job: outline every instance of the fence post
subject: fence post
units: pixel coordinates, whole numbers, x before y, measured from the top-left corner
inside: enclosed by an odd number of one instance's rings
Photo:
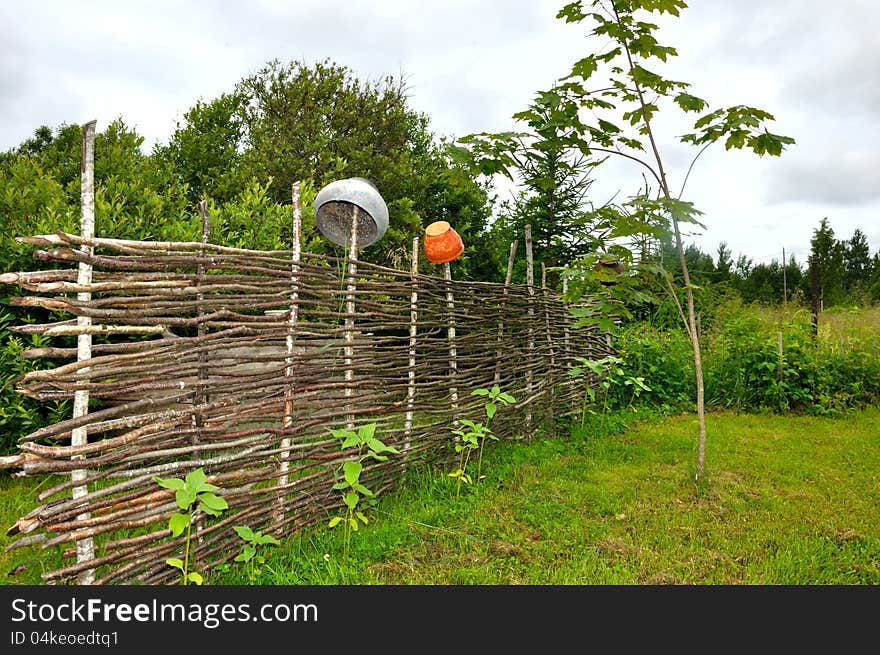
[[[548,416],[552,418],[555,414],[555,400],[556,396],[554,392],[556,367],[555,351],[554,349],[551,331],[550,308],[549,296],[547,286],[546,264],[542,261],[541,265],[542,275],[541,281],[542,291],[542,301],[544,304],[544,309],[547,345],[549,357],[549,366],[546,377],[547,388],[549,392],[549,397],[545,403],[545,410]]]
[[[416,355],[418,312],[418,293],[417,280],[419,256],[419,238],[414,236],[412,244],[411,278],[412,286],[410,307],[409,350],[407,398],[407,409],[404,428],[405,438],[403,452],[405,458],[411,447],[411,438],[414,413],[413,411],[416,386]]]
[[[293,356],[295,336],[298,320],[299,294],[299,270],[301,258],[301,237],[302,215],[300,197],[300,181],[292,184],[292,222],[291,285],[290,308],[287,326],[285,370],[285,396],[284,413],[282,426],[285,434],[281,441],[280,468],[281,474],[278,481],[279,492],[276,501],[277,506],[275,514],[276,524],[284,521],[285,505],[285,488],[288,482],[290,450],[292,439],[286,434],[293,424]]]
[[[506,298],[508,294],[508,290],[511,283],[516,250],[518,242],[515,240],[511,243],[502,299],[499,309],[498,342],[496,357],[496,369],[494,379],[495,384],[500,384],[501,378],[501,360],[503,349],[504,313],[506,306]]]
[[[206,401],[206,388],[208,357],[207,350],[203,349],[199,352],[198,385],[193,398],[194,410],[191,419],[191,424],[194,429],[190,442],[194,446],[200,445],[204,423],[201,407]],[[197,334],[200,345],[206,333],[205,326],[201,319],[204,315],[204,294],[201,289],[205,279],[205,269],[204,260],[206,251],[203,246],[199,250],[199,259],[197,265],[197,284],[199,288],[197,295],[197,307],[196,314],[198,318]],[[209,242],[210,226],[206,200],[201,200],[198,206],[201,222],[201,242],[204,246]],[[201,534],[205,524],[200,516],[196,523],[196,532],[199,544],[204,543]],[[200,451],[195,450],[190,458],[197,466],[201,460]]]
[[[85,240],[92,240],[95,235],[95,207],[94,184],[95,132],[96,120],[83,125],[81,176],[81,237]],[[77,362],[91,359],[92,338],[88,329],[91,325],[91,316],[77,316],[77,325],[80,330],[77,339]],[[88,389],[77,389],[74,394],[73,419],[82,417],[88,414],[89,393]],[[77,564],[95,559],[92,537],[76,540]],[[79,262],[77,284],[82,287],[92,285],[92,265],[88,262]],[[86,445],[88,441],[87,425],[73,429],[70,443],[74,447]],[[87,569],[78,574],[78,583],[85,585],[93,584],[95,580],[95,569]],[[72,487],[72,498],[76,500],[88,494],[88,486],[84,484]],[[71,482],[84,481],[88,474],[86,469],[78,469],[71,472]],[[90,291],[79,291],[77,295],[78,302],[88,302],[92,299]],[[83,244],[79,250],[90,259],[93,253],[93,246]],[[77,516],[77,521],[87,521],[91,515],[86,512]],[[83,376],[88,373],[89,368],[81,368],[78,374]],[[84,456],[72,456],[73,460],[84,459]]]
[[[528,359],[526,371],[526,401],[527,405],[526,424],[527,438],[531,438],[533,426],[533,417],[531,406],[533,387],[533,373],[532,366],[535,346],[533,325],[534,319],[534,276],[533,247],[531,225],[527,224],[525,228],[525,243],[527,266],[527,287],[529,296],[528,303]]]
[[[457,430],[459,426],[458,415],[459,401],[458,390],[456,385],[457,369],[456,328],[456,324],[454,314],[454,298],[452,288],[452,283],[450,262],[446,262],[444,266],[444,276],[446,284],[446,295],[448,314],[448,327],[447,332],[449,347],[449,364],[450,392],[451,406],[453,418],[453,428]]]
[[[354,352],[355,298],[357,279],[357,264],[359,209],[358,205],[352,205],[351,226],[348,247],[348,278],[345,304],[346,310],[344,359],[346,368],[345,373],[346,386],[345,390],[346,406],[346,430],[354,431],[354,412],[352,403],[354,374],[353,356]]]

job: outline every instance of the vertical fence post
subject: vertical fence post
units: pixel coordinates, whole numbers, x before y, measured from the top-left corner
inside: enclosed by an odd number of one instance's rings
[[[563,301],[563,345],[564,355],[563,359],[565,363],[566,374],[566,378],[568,390],[567,394],[569,403],[571,402],[571,391],[575,386],[575,379],[572,375],[567,375],[569,367],[572,366],[573,361],[570,336],[569,319],[570,315]],[[563,278],[562,287],[563,298],[567,297],[568,289],[568,283],[567,279]]]
[[[499,309],[498,344],[496,355],[496,369],[494,379],[495,385],[500,384],[501,380],[501,372],[503,348],[504,314],[506,307],[506,298],[508,294],[508,290],[511,283],[516,250],[518,241],[516,239],[511,243],[502,300]]]
[[[449,347],[449,362],[450,396],[453,419],[453,428],[458,429],[459,425],[458,418],[459,398],[456,384],[457,370],[456,325],[454,314],[454,297],[452,287],[451,269],[449,261],[444,264],[444,276],[446,284],[446,295],[448,314],[448,325],[447,332]]]
[[[541,284],[542,290],[542,300],[544,307],[546,337],[549,359],[549,366],[546,373],[546,381],[549,397],[546,397],[545,408],[548,417],[552,418],[554,414],[556,394],[554,393],[556,366],[555,350],[553,344],[551,330],[550,307],[550,301],[547,286],[547,277],[546,264],[541,262],[542,278]]]
[[[354,431],[354,410],[352,406],[354,374],[353,358],[354,354],[355,297],[357,281],[358,234],[359,214],[359,209],[358,205],[353,205],[352,210],[348,257],[348,276],[345,305],[346,309],[344,359],[346,368],[345,373],[346,386],[345,390],[346,406],[346,430]]]
[[[416,355],[418,312],[418,293],[417,280],[419,256],[419,238],[414,236],[412,245],[411,281],[412,285],[410,308],[409,348],[407,402],[407,409],[404,428],[405,438],[403,452],[405,458],[409,452],[411,447],[412,426],[414,414],[413,410],[416,387]]]
[[[200,347],[197,388],[193,398],[194,409],[191,420],[194,430],[190,441],[193,446],[201,444],[204,421],[201,407],[206,401],[206,392],[208,373],[208,354],[201,343],[206,333],[206,328],[201,319],[204,315],[204,295],[201,288],[205,281],[205,268],[204,261],[206,250],[202,246],[199,250],[199,257],[197,265],[197,283],[199,290],[196,297],[197,301],[196,314],[198,318],[197,334]],[[210,234],[210,226],[207,208],[207,201],[203,199],[198,205],[201,222],[201,242],[203,246],[208,243]],[[196,532],[200,545],[203,541],[201,534],[204,527],[204,523],[201,517],[196,521]],[[196,464],[200,464],[201,459],[200,451],[194,451],[190,459]]]
[[[96,120],[83,125],[81,176],[81,235],[84,240],[92,240],[95,235],[94,157],[95,133]],[[91,318],[87,316],[78,316],[77,325],[80,330],[77,340],[77,362],[91,359],[92,338],[88,330],[91,325]],[[74,395],[73,418],[78,418],[88,415],[89,389],[77,389]],[[94,559],[94,545],[91,537],[76,540],[77,564]],[[90,262],[79,262],[77,284],[82,287],[92,285],[92,266]],[[87,425],[73,429],[70,444],[74,447],[86,445],[88,441]],[[95,569],[87,569],[78,574],[78,583],[85,585],[93,584],[95,579]],[[76,500],[88,494],[88,485],[74,485],[71,497]],[[87,469],[72,470],[71,479],[74,483],[82,481],[87,477]],[[92,293],[80,291],[77,295],[77,300],[81,302],[90,302]],[[83,244],[79,250],[90,259],[93,253],[93,246]],[[77,516],[77,521],[87,521],[91,515],[86,512]],[[89,369],[85,368],[79,370],[79,375],[85,375]],[[73,456],[74,461],[85,456]]]
[[[293,426],[293,358],[295,335],[297,329],[299,301],[299,273],[301,257],[301,236],[302,216],[300,194],[300,181],[292,185],[292,201],[291,276],[290,280],[291,288],[289,316],[287,321],[285,375],[285,398],[283,422],[284,435],[281,441],[280,466],[280,474],[278,482],[279,491],[276,501],[277,506],[275,514],[276,524],[284,521],[286,487],[288,479],[291,439],[287,432]]]
[[[533,416],[531,408],[531,404],[533,389],[533,362],[535,346],[534,335],[534,306],[533,302],[534,294],[534,274],[533,247],[531,225],[527,224],[525,228],[525,243],[527,266],[527,285],[529,297],[528,302],[528,352],[526,374],[526,401],[527,405],[526,424],[527,438],[531,438],[533,427]]]

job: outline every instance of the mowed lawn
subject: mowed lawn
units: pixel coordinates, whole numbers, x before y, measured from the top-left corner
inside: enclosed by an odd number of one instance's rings
[[[697,420],[689,415],[632,422],[625,432],[594,430],[588,436],[545,438],[498,445],[483,460],[484,481],[456,492],[455,482],[442,469],[414,474],[403,489],[384,498],[371,512],[371,525],[353,534],[345,557],[341,531],[319,526],[314,533],[291,538],[267,552],[265,565],[249,568],[235,564],[226,572],[212,571],[209,584],[712,584],[880,585],[880,407],[832,417],[713,413],[708,416],[707,481],[701,489],[694,488]],[[4,584],[37,583],[42,567],[54,568],[56,555],[28,547],[1,556]],[[33,506],[35,481],[0,479],[0,512],[7,526]]]

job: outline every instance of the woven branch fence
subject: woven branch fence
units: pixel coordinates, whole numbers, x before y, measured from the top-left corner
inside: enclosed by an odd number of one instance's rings
[[[47,582],[167,584],[180,578],[164,561],[182,553],[184,537],[171,538],[166,522],[177,509],[172,491],[160,488],[152,477],[179,477],[201,466],[230,506],[219,518],[200,520],[190,552],[198,570],[207,570],[236,556],[242,545],[232,526],[243,525],[282,537],[322,522],[345,506],[332,487],[353,451],[344,452],[329,430],[377,422],[377,436],[401,453],[366,465],[361,480],[379,495],[398,484],[409,466],[453,461],[452,428],[460,419],[482,420],[482,401],[470,391],[497,384],[519,402],[499,411],[492,428],[502,438],[523,437],[544,421],[567,417],[579,408],[587,382],[566,375],[575,357],[600,357],[611,351],[601,334],[574,327],[566,305],[542,286],[457,281],[418,273],[418,239],[413,243],[413,270],[402,271],[345,259],[287,251],[261,252],[200,243],[159,243],[90,238],[61,233],[20,240],[36,245],[35,258],[62,267],[2,276],[31,293],[12,301],[21,306],[45,308],[74,319],[16,326],[16,332],[54,337],[92,336],[91,356],[77,361],[78,347],[44,347],[25,352],[24,357],[52,359],[56,367],[27,373],[17,384],[21,393],[42,401],[87,397],[92,403],[86,414],[37,430],[21,439],[19,455],[4,458],[3,466],[28,476],[54,474],[58,483],[40,494],[41,505],[17,521],[8,533],[19,536],[8,548],[39,544],[44,548],[61,547],[66,564],[43,574]],[[91,280],[84,282],[71,264],[89,266]]]

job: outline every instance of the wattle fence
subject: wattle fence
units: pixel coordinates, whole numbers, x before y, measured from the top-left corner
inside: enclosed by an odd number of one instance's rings
[[[343,506],[340,494],[332,488],[352,450],[344,451],[330,430],[376,422],[376,436],[401,453],[366,465],[360,480],[379,495],[398,484],[409,466],[454,461],[453,430],[460,419],[482,420],[482,400],[470,392],[496,385],[519,401],[500,410],[491,427],[501,438],[526,438],[538,427],[578,411],[588,382],[566,375],[576,357],[598,358],[611,352],[602,334],[574,326],[566,305],[544,286],[468,282],[418,273],[418,239],[413,243],[413,266],[410,272],[291,250],[264,252],[199,243],[159,243],[115,240],[60,234],[22,239],[39,247],[34,256],[56,268],[2,276],[29,292],[14,303],[53,311],[60,321],[16,326],[17,332],[61,338],[59,345],[27,351],[26,358],[46,358],[54,367],[29,373],[17,383],[20,392],[39,400],[73,399],[87,405],[71,418],[22,437],[19,454],[1,459],[17,475],[54,477],[38,498],[44,503],[18,520],[8,533],[17,537],[9,548],[39,544],[43,548],[61,547],[63,563],[42,575],[47,582],[172,584],[180,574],[164,562],[181,554],[184,537],[172,538],[166,522],[177,509],[173,492],[159,487],[153,476],[178,477],[202,467],[230,507],[220,517],[200,519],[191,554],[200,572],[232,559],[242,548],[233,526],[243,525],[282,537],[321,523]],[[83,340],[91,343],[83,358]]]

